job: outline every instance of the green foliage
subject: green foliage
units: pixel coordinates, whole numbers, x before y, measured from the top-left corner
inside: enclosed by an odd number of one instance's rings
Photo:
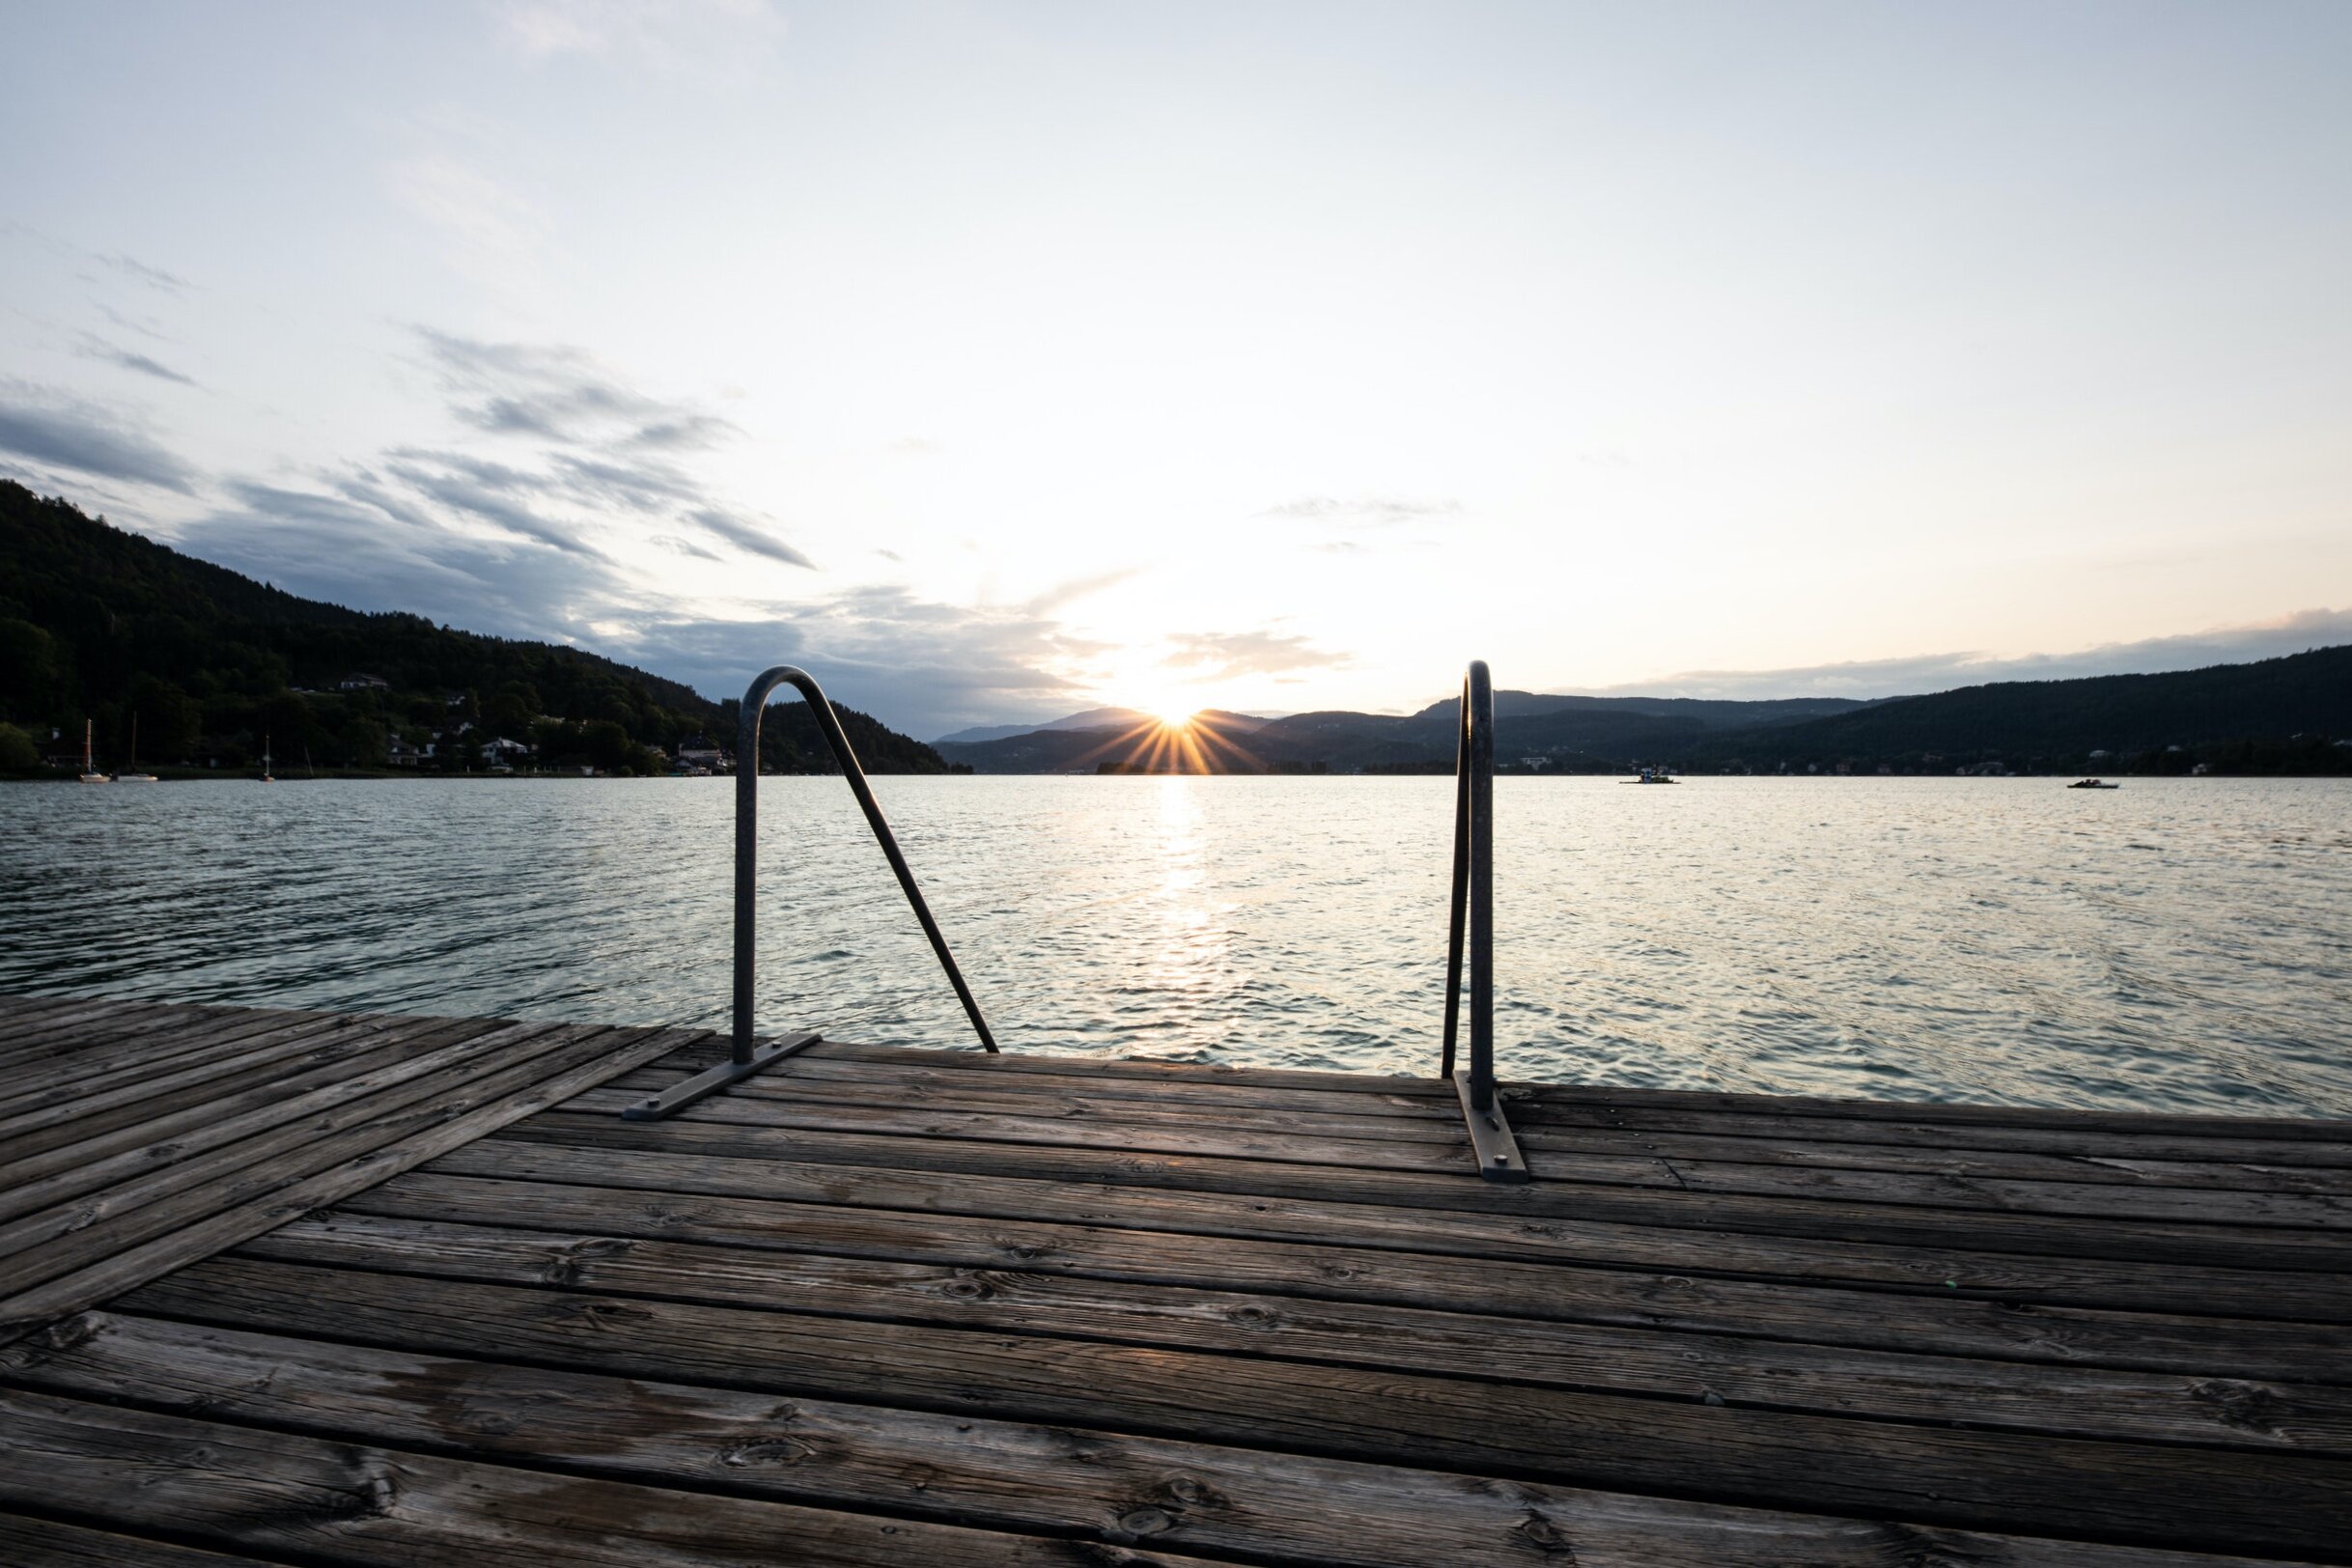
[[[95,720],[103,763],[126,757],[135,714],[141,762],[237,765],[261,755],[266,736],[281,766],[377,768],[387,761],[391,739],[435,747],[435,765],[450,771],[481,771],[483,743],[500,738],[542,745],[540,765],[643,772],[662,770],[667,750],[691,734],[733,735],[732,705],[714,704],[684,685],[576,649],[466,633],[405,613],[368,614],[294,596],[93,519],[69,503],[0,480],[0,719],[77,732],[85,717]],[[943,771],[938,753],[862,714],[839,709],[866,769],[878,772]],[[776,771],[830,770],[806,714],[769,726],[786,743],[762,755]],[[388,688],[343,689],[357,675],[385,681]]]
[[[42,768],[42,760],[34,742],[23,730],[12,724],[0,722],[0,773],[23,774],[35,772]]]

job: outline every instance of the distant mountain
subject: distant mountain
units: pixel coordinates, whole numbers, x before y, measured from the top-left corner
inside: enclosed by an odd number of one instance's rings
[[[1159,771],[1181,772],[1259,772],[1271,770],[1250,745],[1254,733],[1272,727],[1264,718],[1214,710],[1199,713],[1183,728],[1171,728],[1153,715],[1111,709],[1131,715],[1123,721],[1081,728],[1048,728],[981,742],[938,742],[938,751],[952,764],[990,773]]]
[[[1712,761],[1736,757],[1748,765],[1834,765],[1840,762],[1966,764],[1997,761],[2028,768],[2043,763],[2069,769],[2100,758],[2143,759],[2144,768],[2164,769],[2160,758],[2213,751],[2208,763],[2244,770],[2254,763],[2245,747],[2284,748],[2268,770],[2334,770],[2287,766],[2297,742],[2322,762],[2328,750],[2352,763],[2352,748],[2333,744],[2352,736],[2352,645],[2251,662],[2159,674],[2104,676],[2060,681],[1998,683],[1885,702],[1869,709],[1755,734],[1709,736],[1694,757]]]
[[[975,744],[1050,731],[1072,731],[1106,729],[1122,731],[1159,722],[1154,715],[1128,708],[1107,707],[1089,710],[1042,723],[977,726],[936,739],[932,743],[936,746]],[[1231,727],[1253,727],[1266,721],[1262,716],[1212,710],[1199,716],[1210,718]]]
[[[94,721],[102,765],[126,758],[134,714],[142,764],[240,767],[269,740],[281,768],[305,754],[320,767],[372,769],[430,744],[443,767],[480,767],[480,745],[497,737],[538,745],[546,762],[636,771],[655,767],[654,752],[699,734],[731,742],[736,704],[712,702],[686,686],[573,647],[475,635],[404,613],[372,614],[297,597],[88,517],[70,504],[0,480],[0,718],[23,729],[45,750],[52,728],[77,753],[85,717]],[[774,710],[763,724],[762,762],[775,771],[833,770],[812,714],[798,700]],[[947,767],[938,753],[858,712],[836,708],[863,766],[876,772],[939,772]]]
[[[1496,693],[1498,757],[1506,768],[1609,772],[1652,763],[1689,770],[1949,771],[1955,769],[2184,771],[2200,762],[2219,771],[2352,771],[2352,648],[2337,648],[2255,663],[2173,673],[1993,685],[1867,703],[1831,697],[1748,701]],[[1191,746],[1165,744],[1156,721],[1019,735],[939,747],[943,756],[983,772],[1168,770],[1226,772],[1419,771],[1447,770],[1453,762],[1457,703],[1449,698],[1406,716],[1326,710],[1242,724],[1198,724]]]
[[[1052,720],[1028,724],[1011,724],[971,727],[935,740],[933,745],[971,744],[1050,730],[1077,730],[1098,728],[1123,727],[1146,721],[1151,716],[1134,710],[1120,708],[1098,708]]]

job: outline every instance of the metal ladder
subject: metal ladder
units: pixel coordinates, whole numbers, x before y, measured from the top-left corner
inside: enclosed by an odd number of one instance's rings
[[[625,1120],[658,1121],[818,1042],[817,1033],[795,1034],[755,1049],[753,1039],[758,784],[758,744],[762,717],[770,696],[779,685],[790,684],[801,693],[984,1048],[991,1054],[999,1050],[912,876],[832,707],[812,676],[795,666],[776,666],[762,673],[748,686],[740,709],[737,759],[733,999],[731,1058],[623,1110]]]
[[[1442,1076],[1452,1080],[1461,1103],[1481,1175],[1489,1181],[1519,1183],[1530,1178],[1495,1087],[1493,1027],[1493,842],[1494,707],[1490,673],[1482,659],[1468,665],[1459,710],[1455,831]],[[1470,1066],[1457,1069],[1457,1043],[1467,926],[1470,967]]]

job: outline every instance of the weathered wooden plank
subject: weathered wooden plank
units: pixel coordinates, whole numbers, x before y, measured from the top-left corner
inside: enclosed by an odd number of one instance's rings
[[[112,1409],[31,1393],[0,1391],[0,1436],[14,1451],[0,1471],[0,1502],[95,1513],[128,1528],[188,1535],[215,1544],[359,1565],[519,1562],[587,1568],[711,1568],[789,1561],[817,1568],[893,1568],[910,1562],[968,1563],[998,1568],[1146,1568],[1205,1560],[1051,1539],[814,1508],[794,1503],[665,1490],[613,1479],[584,1479],[151,1413]]]
[[[2352,1121],[2263,1116],[2162,1114],[1907,1101],[1883,1101],[1512,1082],[1505,1089],[1514,1097],[1552,1103],[1828,1116],[1867,1121],[1892,1116],[1906,1121],[2136,1134],[2140,1132],[2352,1143]],[[1432,1078],[1245,1068],[1222,1063],[1203,1064],[1039,1054],[991,1055],[968,1051],[861,1045],[830,1039],[810,1053],[818,1059],[909,1062],[949,1071],[1018,1074],[1032,1073],[1199,1080],[1206,1076],[1246,1084],[1430,1098],[1449,1104],[1451,1088]]]
[[[1046,1422],[1071,1422],[1162,1436],[1808,1511],[1912,1517],[1949,1526],[2255,1554],[2333,1554],[2352,1530],[2352,1462],[2331,1458],[1925,1427],[1153,1349],[459,1282],[214,1257],[132,1292],[119,1309],[444,1354],[497,1356],[611,1373]]]
[[[1161,1124],[967,1112],[893,1105],[809,1105],[729,1095],[702,1101],[680,1113],[678,1120],[751,1126],[853,1131],[927,1137],[954,1137],[1007,1143],[1200,1155],[1371,1169],[1473,1172],[1467,1129],[1458,1135],[1459,1149],[1403,1142],[1259,1133],[1174,1121]],[[618,1114],[639,1096],[602,1087],[579,1097],[565,1108],[583,1114]],[[1667,1182],[1655,1161],[1628,1162],[1627,1181],[1645,1173]]]
[[[89,1222],[140,1201],[141,1183],[159,1180],[205,1181],[235,1165],[232,1150],[250,1163],[291,1145],[299,1129],[328,1132],[342,1124],[328,1114],[366,1101],[347,1114],[372,1115],[389,1103],[369,1099],[378,1092],[427,1079],[437,1085],[462,1081],[469,1063],[488,1069],[491,1053],[512,1053],[557,1027],[546,1022],[503,1026],[471,1025],[428,1033],[411,1042],[399,1059],[235,1114],[217,1104],[201,1106],[205,1119],[164,1141],[150,1141],[112,1157],[82,1161],[42,1179],[12,1185],[0,1181],[0,1221],[34,1214],[86,1194],[104,1193],[75,1207]],[[0,1223],[0,1256],[15,1249],[14,1228]],[[219,1150],[215,1164],[204,1166],[194,1157]]]
[[[12,1022],[39,1016],[43,1013],[75,1006],[84,998],[63,994],[0,994],[0,1033],[4,1033]]]
[[[1972,1534],[1738,1508],[1002,1421],[532,1368],[105,1314],[86,1314],[0,1355],[14,1380],[55,1394],[102,1398],[125,1387],[170,1413],[725,1492],[902,1512],[997,1528],[1075,1532],[1082,1539],[1347,1568],[1430,1568],[1439,1564],[1572,1563],[1598,1568],[2225,1568],[2225,1558]]]
[[[483,1096],[470,1109],[453,1100],[392,1143],[383,1143],[262,1198],[217,1212],[0,1301],[0,1344],[64,1313],[78,1310],[143,1281],[252,1237],[318,1206],[330,1204],[544,1108],[586,1086],[629,1070],[674,1048],[683,1035],[676,1030],[628,1029],[592,1033],[584,1042],[537,1064],[548,1075],[515,1089],[470,1088],[463,1097]]]
[[[258,1090],[274,1096],[298,1078],[317,1082],[316,1074],[350,1071],[353,1063],[374,1058],[387,1044],[422,1038],[439,1029],[470,1027],[476,1021],[391,1020],[363,1018],[341,1021],[329,1019],[289,1027],[286,1038],[300,1037],[301,1051],[291,1058],[245,1066],[197,1086],[186,1086],[161,1096],[120,1096],[103,1110],[80,1106],[78,1114],[52,1118],[52,1125],[13,1134],[1,1145],[11,1168],[94,1138],[151,1124],[195,1106],[208,1106]]]
[[[2273,1164],[2245,1160],[2172,1160],[2154,1157],[2104,1158],[2006,1150],[1974,1150],[1839,1140],[1803,1141],[1791,1136],[1734,1136],[1554,1125],[1524,1127],[1513,1125],[1522,1146],[1537,1150],[1653,1157],[1672,1162],[1778,1165],[1971,1178],[2017,1178],[2062,1183],[2276,1193],[2352,1194],[2352,1167],[2308,1163]],[[2267,1148],[2326,1148],[2322,1145],[2263,1145]]]
[[[1372,1090],[1269,1086],[1246,1081],[1238,1075],[1196,1070],[1191,1076],[1138,1078],[1050,1071],[1057,1058],[1043,1058],[1044,1066],[1017,1073],[970,1072],[932,1061],[882,1061],[811,1055],[803,1051],[786,1065],[745,1083],[826,1083],[940,1090],[966,1089],[1005,1094],[1135,1099],[1158,1104],[1236,1105],[1270,1109],[1319,1110],[1340,1115],[1398,1117],[1444,1122],[1460,1120],[1459,1105],[1450,1097]],[[640,1072],[648,1083],[713,1065],[727,1054],[723,1048],[714,1045],[680,1052]],[[962,1059],[962,1053],[933,1052],[933,1056]]]
[[[1887,1118],[1848,1118],[1762,1112],[1545,1103],[1505,1095],[1514,1127],[1542,1131],[1595,1129],[1639,1134],[1673,1134],[1778,1140],[1806,1148],[1853,1143],[1968,1153],[2014,1152],[2072,1160],[2085,1163],[2152,1160],[2195,1163],[2342,1167],[2352,1163],[2352,1142],[2173,1133],[2164,1117],[2152,1117],[2132,1132],[1954,1122],[1918,1122],[1901,1118],[1902,1105],[1890,1106]]]
[[[16,1062],[0,1073],[0,1117],[12,1114],[31,1102],[60,1094],[108,1087],[132,1071],[168,1071],[233,1049],[237,1042],[259,1043],[260,1038],[335,1017],[329,1014],[209,1009],[194,1018],[157,1027],[100,1027],[68,1053]]]
[[[468,1059],[427,1079],[403,1081],[299,1118],[290,1118],[260,1134],[0,1225],[0,1251],[11,1284],[21,1290],[176,1228],[190,1219],[264,1195],[310,1174],[384,1145],[535,1080],[545,1073],[539,1062],[602,1031],[588,1025],[525,1025],[504,1059]]]
[[[42,1018],[21,1030],[12,1031],[9,1043],[12,1050],[52,1054],[78,1050],[97,1041],[120,1038],[143,1028],[159,1028],[203,1016],[199,1009],[183,1004],[91,1000],[77,1009]]]
[[[1442,1116],[1417,1102],[1399,1113],[1358,1114],[1346,1107],[1349,1101],[1384,1104],[1380,1097],[1315,1095],[1329,1104],[1308,1107],[1255,1103],[1261,1095],[1306,1096],[1309,1091],[1199,1087],[1148,1080],[998,1078],[975,1075],[933,1075],[928,1081],[900,1078],[868,1082],[775,1071],[732,1085],[728,1094],[763,1101],[816,1106],[882,1105],[967,1112],[1215,1127],[1375,1141],[1449,1143],[1461,1140],[1461,1115]],[[686,1074],[664,1063],[639,1072],[610,1087],[641,1094],[658,1092]],[[1106,1096],[1087,1091],[1102,1082],[1119,1082],[1128,1092]],[[1045,1091],[1031,1086],[1043,1080],[1055,1086]],[[837,1070],[843,1063],[817,1064]]]
[[[1358,1115],[1349,1108],[1368,1097],[1315,1094],[1311,1091],[1208,1088],[1152,1080],[992,1078],[970,1074],[910,1075],[899,1064],[818,1063],[819,1076],[780,1070],[735,1085],[729,1095],[756,1102],[795,1104],[805,1117],[795,1125],[826,1124],[824,1106],[879,1106],[1067,1118],[1152,1127],[1228,1128],[1288,1135],[1463,1145],[1461,1118],[1424,1101],[1398,1114]],[[2054,1199],[2034,1190],[1990,1206],[2066,1213],[2110,1211],[2074,1190],[2086,1185],[2352,1196],[2352,1167],[2257,1165],[2235,1160],[2095,1160],[2041,1152],[1968,1151],[1850,1141],[1805,1142],[1793,1137],[1652,1134],[1597,1126],[1517,1126],[1521,1145],[1561,1176],[1573,1177],[1589,1156],[1605,1157],[1603,1180],[1629,1162],[1648,1162],[1646,1185],[1666,1185],[1685,1162],[1891,1172],[1931,1178],[2019,1179],[2063,1184]],[[637,1095],[658,1092],[686,1074],[665,1061],[608,1087]],[[1319,1101],[1311,1107],[1262,1104],[1258,1097],[1276,1094]],[[836,1075],[844,1069],[895,1075],[870,1083]],[[2231,1145],[2293,1152],[2326,1148],[2326,1144]],[[1111,1097],[1088,1092],[1100,1082],[1122,1082],[1128,1092]],[[854,1114],[835,1120],[846,1129],[858,1125]],[[607,1108],[601,1100],[572,1109]],[[1029,1087],[1041,1081],[1055,1085],[1045,1093]]]
[[[1456,1122],[1427,1143],[1384,1136],[1371,1118],[1335,1121],[1290,1113],[1155,1116],[1120,1109],[1116,1103],[1070,1104],[1050,1116],[931,1103],[804,1100],[754,1089],[702,1102],[681,1114],[691,1121],[1271,1161],[1371,1169],[1460,1172],[1470,1158],[1468,1134]],[[1573,1140],[1531,1137],[1521,1142],[1537,1182],[1611,1185],[1937,1208],[2305,1230],[2352,1227],[2352,1202],[2330,1195],[2238,1190],[2145,1189],[2098,1184],[1664,1159],[1646,1153],[1584,1154]],[[564,1107],[577,1113],[618,1113],[642,1092],[601,1087]]]
[[[2011,1305],[1946,1295],[1900,1297],[1805,1284],[1694,1278],[1567,1266],[1437,1258],[1331,1245],[1181,1236],[1106,1224],[1077,1225],[665,1193],[632,1201],[604,1189],[494,1182],[419,1172],[350,1200],[350,1211],[411,1219],[451,1219],[652,1239],[667,1238],[951,1267],[1281,1295],[1540,1320],[1758,1336],[1806,1343],[2214,1376],[2226,1374],[2323,1383],[2352,1382],[2352,1346],[2334,1326]]]
[[[1289,1087],[1451,1100],[1452,1088],[1434,1078],[1245,1067],[1232,1064],[1161,1061],[1138,1057],[1117,1059],[1039,1052],[990,1055],[981,1051],[855,1044],[828,1039],[808,1052],[819,1059],[910,1062],[951,1071],[1015,1074],[1042,1073],[1094,1077],[1223,1081],[1268,1087]]]
[[[1661,1158],[1655,1165],[1685,1191],[1817,1198],[1899,1206],[2246,1227],[2274,1227],[2302,1232],[2352,1229],[2352,1198],[2331,1193],[2300,1193],[2270,1190],[2149,1187],[1897,1171]],[[1567,1152],[1558,1138],[1522,1138],[1530,1172],[1540,1181],[1615,1182],[1625,1157],[1587,1157]]]
[[[1890,1119],[2132,1134],[2144,1129],[2181,1136],[2207,1134],[2220,1136],[2315,1140],[2341,1144],[2352,1140],[2352,1121],[2317,1118],[2135,1112],[1912,1101],[1888,1101],[1516,1082],[1505,1085],[1514,1099],[1545,1104],[1816,1116],[1872,1121]]]
[[[545,1122],[536,1120],[447,1154],[427,1168],[440,1172],[631,1189],[1125,1227],[1200,1235],[1335,1244],[1476,1259],[1579,1263],[1694,1277],[1756,1277],[1932,1294],[1944,1299],[2325,1322],[2352,1322],[2352,1289],[2336,1275],[2216,1269],[2186,1265],[1893,1246],[1568,1219],[1541,1219],[1255,1194],[1133,1189],[1114,1185],[675,1152],[662,1144],[700,1146],[694,1135],[726,1129],[672,1129],[667,1138],[631,1126],[612,1142],[544,1142]]]
[[[1824,1199],[1547,1182],[1512,1186],[1476,1181],[1458,1171],[1428,1172],[964,1139],[936,1135],[882,1135],[680,1120],[661,1125],[658,1141],[630,1143],[618,1118],[557,1113],[538,1121],[521,1135],[627,1147],[670,1146],[768,1158],[1344,1200],[1360,1203],[1512,1215],[1530,1220],[1591,1218],[1663,1227],[1815,1237],[1857,1243],[2136,1260],[2163,1259],[2227,1269],[2343,1271],[2346,1246],[2339,1235],[2169,1222],[2100,1219],[1986,1211],[1947,1211]]]
[[[135,1060],[102,1074],[107,1086],[31,1106],[0,1119],[0,1137],[13,1144],[21,1136],[63,1125],[81,1123],[136,1102],[182,1094],[197,1086],[257,1070],[277,1069],[320,1047],[308,1031],[321,1025],[296,1024],[270,1035],[266,1043],[160,1073],[146,1073]],[[376,1031],[406,1024],[447,1022],[384,1018],[371,1026]],[[350,1050],[353,1037],[343,1037],[340,1049]]]
[[[238,1087],[223,1081],[180,1101],[142,1102],[128,1107],[120,1125],[30,1151],[0,1165],[0,1194],[8,1195],[65,1174],[93,1172],[123,1156],[156,1165],[219,1140],[222,1130],[232,1124],[249,1127],[254,1113],[272,1118],[307,1093],[346,1085],[408,1062],[452,1043],[481,1036],[482,1021],[462,1020],[408,1029],[400,1027],[368,1034],[364,1050],[281,1075],[265,1070]],[[80,1133],[83,1123],[53,1131],[66,1134]],[[0,1196],[0,1212],[6,1212],[7,1196]]]
[[[0,1513],[0,1559],[18,1568],[252,1568],[266,1559],[149,1540],[104,1530]]]
[[[305,1218],[245,1244],[238,1255],[479,1281],[652,1296],[750,1307],[788,1302],[795,1311],[1149,1345],[1777,1409],[2110,1438],[2317,1453],[2352,1453],[2352,1389],[2228,1377],[2211,1360],[2192,1377],[1987,1359],[1957,1354],[1901,1354],[1763,1338],[1670,1331],[1662,1325],[1602,1327],[1496,1315],[1470,1302],[1445,1311],[1262,1293],[1244,1280],[1170,1280],[1150,1256],[1121,1267],[1004,1267],[1005,1247],[966,1230],[916,1262],[844,1255],[758,1205],[700,1200],[713,1213],[688,1215],[663,1238],[645,1221],[563,1232],[536,1212],[533,1229],[350,1213]],[[2338,1375],[2352,1379],[2352,1356],[2336,1356]],[[2206,1344],[2226,1344],[2229,1326],[2216,1325]],[[1136,1233],[1099,1240],[1106,1252]]]

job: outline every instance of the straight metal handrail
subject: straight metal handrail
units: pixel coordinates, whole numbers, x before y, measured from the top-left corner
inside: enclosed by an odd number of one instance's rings
[[[1482,1175],[1494,1181],[1524,1182],[1529,1177],[1496,1091],[1494,1068],[1493,780],[1495,748],[1491,674],[1482,659],[1468,665],[1458,713],[1456,809],[1442,1075],[1455,1083]],[[1466,936],[1470,985],[1470,1067],[1456,1068]]]
[[[776,666],[763,672],[747,688],[738,716],[732,1037],[729,1060],[624,1110],[625,1119],[658,1121],[819,1041],[815,1033],[795,1034],[759,1049],[753,1042],[759,736],[768,699],[778,686],[790,684],[801,693],[982,1045],[990,1054],[999,1051],[977,1003],[919,889],[831,705],[813,677],[795,666]]]

